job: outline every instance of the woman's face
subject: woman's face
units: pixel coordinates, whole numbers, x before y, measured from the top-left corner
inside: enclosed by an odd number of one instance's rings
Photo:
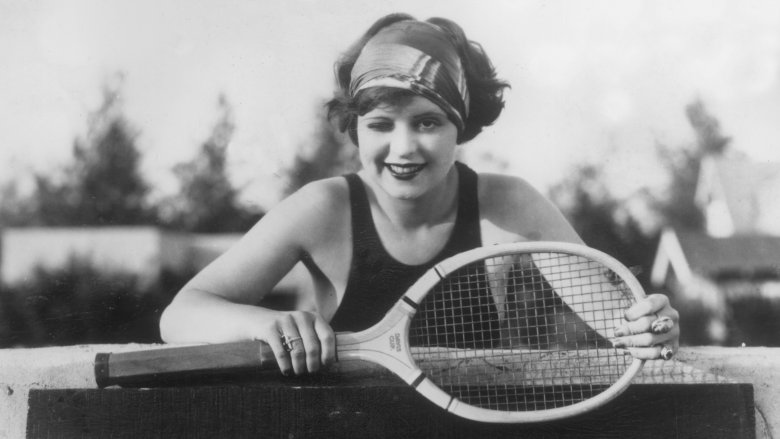
[[[359,141],[359,152],[364,171],[386,193],[392,197],[402,199],[414,199],[428,193],[442,183],[454,165],[457,151],[457,129],[440,107],[424,97],[414,95],[402,98],[397,103],[380,105],[357,119],[357,134]]]

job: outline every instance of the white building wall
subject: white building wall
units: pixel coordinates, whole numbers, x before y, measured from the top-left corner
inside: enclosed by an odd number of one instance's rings
[[[89,261],[100,268],[127,272],[145,276],[156,277],[162,267],[180,268],[190,261],[188,240],[162,231],[154,227],[104,227],[102,228],[13,228],[3,230],[0,275],[3,282],[14,284],[24,280],[30,276],[37,266],[50,269],[62,267],[73,257]]]
[[[88,261],[98,268],[135,274],[147,281],[155,281],[162,269],[183,270],[200,270],[228,249],[240,239],[241,234],[188,234],[164,231],[155,227],[105,227],[63,228],[8,228],[3,230],[0,239],[0,281],[9,284],[19,283],[29,278],[37,267],[52,269],[64,267],[70,258],[74,257]],[[302,295],[311,288],[311,280],[305,267],[299,263],[277,285],[274,291]],[[311,306],[302,302],[300,306]]]

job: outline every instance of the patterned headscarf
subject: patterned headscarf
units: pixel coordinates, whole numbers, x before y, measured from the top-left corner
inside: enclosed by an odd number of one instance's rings
[[[469,106],[469,96],[462,64],[455,47],[442,29],[431,23],[407,20],[389,25],[381,30],[366,43],[352,69],[349,94],[354,97],[359,91],[372,87],[389,87],[406,89],[427,98],[441,107],[453,120],[461,132],[464,128]]]

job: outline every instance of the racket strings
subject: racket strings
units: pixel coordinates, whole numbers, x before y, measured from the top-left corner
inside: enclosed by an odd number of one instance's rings
[[[422,303],[411,324],[410,343],[414,359],[428,377],[441,388],[467,404],[488,409],[511,411],[534,411],[571,405],[601,393],[622,376],[633,359],[623,351],[613,348],[608,340],[614,328],[623,318],[623,312],[636,301],[632,293],[615,273],[598,262],[579,256],[562,253],[535,253],[494,257],[467,265],[446,276]]]

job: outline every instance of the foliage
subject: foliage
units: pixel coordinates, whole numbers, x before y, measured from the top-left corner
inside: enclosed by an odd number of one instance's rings
[[[4,198],[4,203],[13,202],[17,207],[0,212],[3,224],[17,226],[35,225],[48,226],[88,226],[148,224],[154,221],[155,215],[154,209],[146,205],[146,197],[150,189],[140,172],[141,155],[135,144],[136,135],[121,113],[119,106],[119,92],[116,88],[104,87],[102,106],[90,116],[87,137],[74,140],[73,148],[73,162],[51,175],[34,174],[35,192],[28,198]],[[14,195],[10,185],[3,195]]]
[[[0,227],[5,226],[36,225],[31,219],[35,217],[35,207],[24,195],[20,194],[18,184],[13,181],[0,185]]]
[[[577,165],[566,178],[550,189],[550,198],[562,211],[577,232],[588,245],[603,251],[615,257],[625,264],[631,266],[648,266],[651,262],[654,238],[646,234],[637,222],[624,207],[624,203],[614,197],[604,182],[602,165],[591,164]]]
[[[129,273],[110,272],[73,259],[67,266],[56,270],[39,269],[20,285],[0,285],[0,346],[35,346],[92,343],[159,342],[157,319],[172,296],[194,273],[162,273],[159,279],[151,283]],[[141,154],[135,146],[136,135],[120,111],[118,89],[105,87],[102,106],[90,116],[87,136],[74,140],[72,162],[51,175],[33,175],[35,186],[32,195],[22,195],[14,182],[0,188],[0,226],[86,226],[159,224],[159,206],[148,205],[147,198],[150,189],[140,173]],[[244,231],[259,219],[259,214],[243,210],[237,202],[238,192],[228,181],[226,151],[234,129],[231,109],[224,97],[220,102],[222,116],[201,148],[201,154],[191,162],[182,164],[174,170],[182,182],[182,192],[170,225],[192,232],[223,232]]]
[[[173,170],[180,182],[180,191],[178,195],[168,199],[165,203],[168,217],[165,222],[175,229],[199,233],[245,232],[260,218],[261,214],[252,212],[241,206],[238,199],[239,193],[229,180],[227,165],[227,151],[235,128],[231,106],[225,97],[221,96],[219,100],[220,116],[209,137],[202,145],[197,156],[188,162],[178,164]]]
[[[672,149],[658,143],[657,148],[659,158],[669,172],[669,180],[666,198],[655,201],[653,208],[664,218],[665,225],[676,229],[691,230],[703,230],[704,224],[703,214],[695,202],[695,193],[698,180],[701,161],[701,157],[697,151],[683,148]]]
[[[690,346],[708,345],[741,346],[743,343],[748,346],[761,346],[776,347],[780,346],[780,322],[777,318],[780,313],[780,300],[776,297],[765,297],[757,294],[734,296],[725,299],[720,309],[704,306],[699,300],[677,300],[672,302],[680,314],[681,343]],[[725,296],[724,291],[717,291],[721,297]]]
[[[72,206],[76,224],[106,225],[111,224],[146,224],[154,215],[146,209],[145,198],[150,188],[141,176],[139,168],[141,156],[134,144],[134,138],[123,119],[115,119],[110,121],[104,132],[99,135],[89,144],[84,145],[77,143],[74,148],[75,163],[71,174],[77,177],[74,194],[81,198]]]
[[[77,259],[71,259],[67,265],[58,269],[39,269],[25,282],[11,286],[3,285],[0,289],[0,347],[61,345],[97,343],[160,342],[158,323],[160,314],[172,298],[172,293],[178,290],[192,274],[163,272],[155,282],[143,284],[137,276],[121,272],[107,272]]]
[[[324,104],[317,113],[313,132],[310,137],[311,143],[301,144],[292,163],[285,171],[286,181],[285,195],[289,195],[309,182],[358,170],[360,166],[357,149],[351,142],[346,135],[338,131],[327,119]]]
[[[613,255],[626,264],[649,267],[654,256],[657,231],[644,231],[637,221],[625,207],[628,201],[615,198],[611,189],[605,185],[603,164],[583,164],[575,167],[564,180],[551,188],[550,197],[559,206],[580,235],[589,245]],[[701,160],[708,155],[725,153],[731,140],[722,134],[717,119],[709,113],[702,101],[696,99],[686,107],[686,115],[696,135],[696,140],[689,148],[669,148],[663,145],[657,147],[659,157],[669,175],[669,186],[664,198],[651,198],[643,191],[641,201],[645,203],[660,216],[664,225],[676,228],[700,230],[703,226],[703,216],[694,200]]]
[[[724,136],[721,132],[720,124],[716,117],[709,113],[705,105],[701,99],[697,99],[685,107],[686,115],[696,135],[696,146],[701,155],[720,155],[725,153],[732,140],[731,137]]]
[[[238,202],[239,192],[228,179],[227,149],[235,129],[231,107],[224,97],[219,98],[220,117],[207,140],[202,144],[198,155],[189,162],[179,164],[173,169],[181,185],[180,193],[153,205],[148,202],[150,187],[140,171],[142,156],[135,144],[136,134],[121,112],[119,88],[107,86],[103,88],[103,101],[100,107],[89,116],[87,136],[74,140],[72,162],[50,175],[34,174],[34,192],[27,196],[22,195],[13,181],[0,187],[0,226],[74,226],[149,225],[162,224],[171,228],[198,233],[244,232],[261,217],[261,213],[246,209]]]
[[[697,139],[689,148],[670,148],[662,144],[657,144],[656,148],[659,157],[669,174],[668,194],[665,198],[654,203],[654,207],[666,221],[667,225],[677,229],[702,230],[704,225],[704,218],[694,199],[702,159],[708,156],[725,154],[731,142],[731,138],[725,136],[721,133],[719,121],[710,114],[703,102],[698,99],[686,106],[686,115]]]
[[[726,345],[731,346],[739,346],[743,343],[750,346],[780,346],[780,307],[780,299],[756,296],[751,297],[744,297],[732,300],[729,304],[729,314]]]

